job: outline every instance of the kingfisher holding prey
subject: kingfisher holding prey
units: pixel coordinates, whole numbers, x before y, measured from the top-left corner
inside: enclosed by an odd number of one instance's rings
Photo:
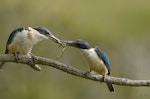
[[[89,72],[94,71],[101,75],[103,75],[105,77],[106,75],[110,75],[110,64],[109,60],[103,51],[97,46],[94,48],[91,47],[88,43],[88,42],[81,40],[78,40],[74,41],[64,41],[68,47],[69,46],[75,47],[80,49],[88,63],[90,68],[90,71],[87,73],[91,73]],[[110,92],[114,92],[114,89],[112,85],[113,84],[107,83],[107,85],[109,89]]]
[[[20,28],[18,28],[13,31],[10,35],[7,42],[6,47],[5,54],[14,54],[16,56],[18,54],[27,55],[31,55],[31,57],[33,56],[31,52],[32,49],[34,45],[41,41],[41,40],[50,39],[56,43],[57,43],[64,47],[63,43],[57,38],[53,35],[51,33],[48,29],[41,27],[33,27],[35,28],[29,27],[25,27],[27,28],[22,27]],[[41,69],[38,65],[34,64],[36,65],[32,66],[31,67],[37,70],[41,70]],[[6,62],[3,62],[0,65],[2,69],[2,65]]]

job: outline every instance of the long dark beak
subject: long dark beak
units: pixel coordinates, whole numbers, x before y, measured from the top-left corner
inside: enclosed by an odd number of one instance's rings
[[[56,37],[54,35],[50,34],[51,35],[47,35],[47,37],[56,43],[60,44],[62,47],[65,47],[65,44],[60,40]]]
[[[75,46],[75,42],[73,41],[61,41],[67,45],[65,46],[70,46],[74,47]]]

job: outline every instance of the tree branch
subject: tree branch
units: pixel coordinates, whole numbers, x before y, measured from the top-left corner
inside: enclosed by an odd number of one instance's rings
[[[35,60],[34,59],[35,64],[39,64],[53,67],[60,70],[73,75],[87,79],[95,81],[103,82],[107,83],[111,83],[116,85],[129,86],[146,86],[150,87],[150,80],[133,80],[125,78],[112,77],[108,76],[105,79],[105,81],[103,81],[103,76],[99,75],[86,74],[86,76],[84,72],[73,67],[59,62],[51,59],[43,58],[38,56],[34,56]],[[19,60],[20,61],[16,61],[15,57],[13,56],[15,55],[0,54],[0,61],[7,62],[14,62],[18,63],[25,64],[29,65],[33,60],[32,60],[31,56],[25,55],[20,55],[18,56]]]

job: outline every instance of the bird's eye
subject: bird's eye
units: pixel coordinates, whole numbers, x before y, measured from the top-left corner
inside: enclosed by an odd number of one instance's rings
[[[82,45],[81,44],[77,44],[77,46],[82,47]]]
[[[82,44],[77,44],[77,47],[82,49],[86,49],[86,46]]]

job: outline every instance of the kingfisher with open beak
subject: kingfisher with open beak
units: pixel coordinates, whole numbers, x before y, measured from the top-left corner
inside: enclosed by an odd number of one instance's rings
[[[94,48],[91,47],[88,43],[88,42],[81,40],[78,40],[74,41],[64,41],[66,44],[66,46],[70,46],[75,47],[80,49],[88,63],[90,68],[90,71],[86,73],[91,73],[89,72],[94,71],[101,75],[103,75],[105,77],[106,75],[110,75],[110,64],[109,60],[104,52],[97,46]],[[107,85],[109,89],[110,92],[114,92],[114,89],[112,85],[113,84],[107,83]]]
[[[41,41],[46,39],[50,39],[56,43],[57,43],[64,47],[64,44],[57,38],[53,35],[52,34],[48,29],[41,27],[33,27],[35,28],[29,27],[25,27],[27,28],[22,27],[20,28],[18,28],[13,31],[10,35],[7,42],[6,47],[5,54],[14,54],[16,56],[18,54],[27,55],[31,55],[32,58],[32,54],[31,51],[34,45]],[[32,65],[31,67],[37,70],[41,70],[41,69],[38,65],[34,64],[36,65]],[[2,67],[2,65],[6,62],[2,62],[0,65],[1,69]],[[17,57],[16,58],[17,60]]]

